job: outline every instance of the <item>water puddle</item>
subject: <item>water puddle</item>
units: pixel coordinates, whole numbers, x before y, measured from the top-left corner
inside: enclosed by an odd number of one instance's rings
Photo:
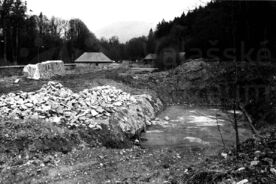
[[[208,153],[209,152],[213,153],[223,148],[223,144],[221,138],[220,132],[221,132],[224,142],[226,146],[230,146],[234,145],[235,141],[235,133],[231,121],[232,115],[232,111],[227,112],[223,112],[219,109],[205,108],[189,108],[181,106],[170,106],[163,112],[158,116],[158,125],[150,127],[142,136],[143,140],[147,140],[141,143],[146,148],[158,148],[165,147],[173,149],[179,149],[183,151],[191,148],[196,149],[201,151],[206,149]],[[240,113],[239,116],[239,123],[241,127],[240,130],[240,139],[243,140],[250,137],[251,133],[249,129],[243,126],[245,123],[244,119]],[[219,126],[220,131],[218,131]]]

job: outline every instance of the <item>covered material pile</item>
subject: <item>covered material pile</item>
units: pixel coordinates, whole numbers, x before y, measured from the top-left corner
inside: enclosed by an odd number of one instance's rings
[[[24,67],[23,72],[26,77],[30,79],[34,79],[36,80],[43,79],[49,79],[52,77],[57,76],[61,76],[65,75],[65,69],[63,61],[48,61],[44,62],[33,65],[30,64]]]
[[[78,93],[73,93],[70,89],[63,87],[60,83],[54,82],[50,82],[45,85],[39,90],[35,92],[28,92],[10,93],[6,95],[2,95],[0,98],[0,114],[4,117],[18,119],[41,119],[59,124],[65,124],[70,127],[75,127],[86,126],[92,128],[100,128],[94,119],[108,119],[111,115],[118,107],[136,103],[136,99],[128,93],[110,86],[103,86],[90,89],[86,89]]]

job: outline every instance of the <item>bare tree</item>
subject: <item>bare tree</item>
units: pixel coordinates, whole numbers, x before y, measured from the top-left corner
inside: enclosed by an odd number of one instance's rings
[[[66,20],[61,19],[56,17],[52,17],[49,24],[50,24],[50,29],[51,35],[55,36],[59,38],[65,38],[65,33],[68,31],[69,27],[68,21]]]

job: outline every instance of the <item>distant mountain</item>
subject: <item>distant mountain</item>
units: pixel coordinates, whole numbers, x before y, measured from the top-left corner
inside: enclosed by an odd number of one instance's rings
[[[124,43],[132,38],[144,35],[148,35],[149,31],[151,28],[155,29],[156,25],[157,24],[147,22],[137,21],[126,21],[124,22],[118,22],[110,25],[106,27],[95,32],[98,38],[105,37],[105,38],[109,38],[113,36],[118,36],[120,41]]]

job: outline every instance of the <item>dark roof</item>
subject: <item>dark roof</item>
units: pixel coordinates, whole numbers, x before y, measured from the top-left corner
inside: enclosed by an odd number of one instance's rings
[[[179,56],[184,57],[186,54],[186,52],[179,52]]]
[[[75,62],[89,62],[94,63],[92,62],[99,63],[112,63],[113,61],[101,52],[87,52],[83,53],[80,57],[75,60]]]
[[[149,54],[143,59],[146,60],[153,60],[157,59],[157,55],[155,54]]]

